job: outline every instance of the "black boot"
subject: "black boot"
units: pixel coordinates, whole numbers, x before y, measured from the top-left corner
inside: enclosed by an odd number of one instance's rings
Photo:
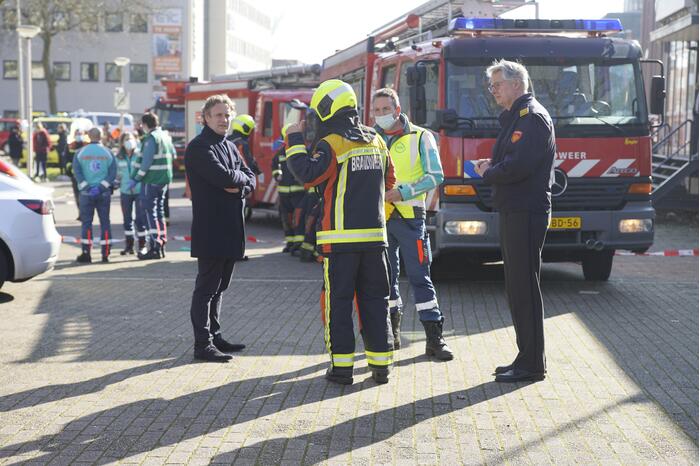
[[[288,242],[285,246],[282,251],[283,253],[287,253],[290,252],[292,245],[292,244]]]
[[[353,368],[343,368],[331,366],[327,370],[325,378],[331,382],[343,385],[351,385],[353,382],[353,378],[352,376],[353,372]]]
[[[83,249],[81,255],[77,256],[76,261],[76,262],[81,263],[90,263],[92,262],[90,252],[90,250]]]
[[[119,254],[123,256],[128,254],[133,256],[134,252],[134,240],[133,236],[126,236],[126,244],[124,249]]]
[[[370,366],[372,374],[372,379],[378,384],[384,384],[388,383],[389,367],[376,367]]]
[[[222,336],[218,335],[213,338],[213,345],[220,351],[224,353],[237,352],[243,350],[246,346],[242,344],[234,344],[226,341]]]
[[[426,335],[426,354],[429,356],[434,356],[438,359],[443,361],[452,360],[454,356],[451,350],[447,345],[443,337],[443,326],[444,318],[441,318],[441,321],[422,321]]]
[[[150,250],[144,254],[138,253],[138,260],[143,260],[162,259],[161,246],[157,241]]]
[[[137,250],[138,255],[145,255],[148,251],[146,248],[146,238],[144,237],[139,237],[138,240],[138,252]]]
[[[313,262],[315,258],[314,259],[313,251],[308,250],[304,248],[300,249],[300,261],[303,262]]]
[[[391,325],[393,335],[394,349],[398,349],[401,347],[400,334],[400,327],[402,312],[399,310],[395,312],[390,313]]]

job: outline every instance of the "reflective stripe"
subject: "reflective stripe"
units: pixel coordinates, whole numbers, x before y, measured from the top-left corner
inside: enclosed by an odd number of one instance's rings
[[[304,145],[297,145],[290,147],[286,152],[286,158],[289,158],[293,156],[302,153],[306,153],[306,149]]]
[[[145,231],[140,231],[136,233],[138,237],[143,237],[147,236],[148,233]]]
[[[166,165],[151,165],[151,168],[150,166],[149,171],[153,171],[168,170],[169,167]],[[139,174],[140,173],[143,171],[139,170]]]
[[[311,244],[306,242],[303,242],[300,248],[309,251],[314,251],[315,247]]]
[[[131,230],[126,230],[125,229],[124,234],[128,236],[132,236],[134,235],[134,231],[133,229]]]
[[[397,201],[392,204],[399,205],[405,205],[419,207],[424,207],[424,202],[423,198],[419,197],[415,198],[403,201]]]
[[[330,329],[330,294],[331,292],[329,276],[329,263],[328,258],[324,258],[323,264],[324,280],[324,328],[324,339],[328,353],[331,354]]]
[[[437,299],[433,299],[433,300],[426,302],[420,303],[416,303],[415,307],[417,311],[426,310],[430,310],[438,308],[438,304]]]
[[[154,160],[157,159],[167,159],[169,155],[170,154],[155,154],[153,158]]]
[[[399,298],[392,300],[391,298],[389,301],[389,307],[392,308],[396,307],[397,308],[401,308],[403,304],[402,301],[401,297],[397,297]]]
[[[304,240],[304,235],[295,235],[291,237],[293,242],[300,242]]]
[[[353,352],[348,354],[331,354],[333,365],[339,367],[353,367],[354,360],[354,356]]]
[[[159,229],[152,229],[148,230],[148,233],[153,234],[159,234]]]
[[[344,198],[347,188],[347,180],[348,164],[342,164],[338,178],[337,185],[337,190],[335,198],[335,223],[334,225],[336,229],[343,229],[344,225]]]
[[[110,185],[106,180],[102,180],[100,183],[103,187],[108,188],[110,187]]]
[[[390,365],[393,361],[393,351],[385,352],[374,352],[365,350],[368,364],[371,364],[381,366],[386,366]]]
[[[80,189],[81,190],[88,185],[88,182],[86,181],[84,181],[82,182],[78,185],[79,190]]]
[[[92,243],[93,242],[89,239],[81,239],[81,244],[86,244],[91,245]]]
[[[294,236],[285,236],[284,238],[286,242],[293,242],[293,240]]]
[[[361,229],[339,230],[317,231],[317,244],[342,243],[365,242],[386,241],[386,232],[384,228],[378,228],[376,229]]]
[[[344,162],[351,157],[367,155],[378,155],[383,157],[385,156],[384,151],[379,149],[375,147],[361,147],[346,151],[345,153],[341,154],[336,157],[338,165]]]
[[[142,177],[146,175],[146,172],[140,169],[139,169],[137,173],[137,175]]]
[[[278,192],[281,193],[286,193],[301,192],[305,191],[304,187],[302,186],[297,185],[294,185],[290,186],[278,186]]]

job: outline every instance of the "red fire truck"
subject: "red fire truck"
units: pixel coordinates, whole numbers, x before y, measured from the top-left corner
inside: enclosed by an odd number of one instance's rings
[[[273,143],[279,137],[283,126],[304,118],[303,109],[294,101],[309,104],[313,90],[319,83],[320,65],[297,65],[256,72],[251,72],[220,76],[210,82],[189,84],[185,96],[187,123],[186,134],[189,141],[202,130],[201,109],[207,97],[216,94],[227,94],[236,105],[236,114],[249,114],[256,119],[256,128],[251,137],[250,144],[251,151],[262,173],[258,176],[256,189],[248,203],[246,215],[250,215],[253,209],[274,209],[278,198],[277,184],[271,174],[272,157],[274,156]]]
[[[394,24],[363,41],[324,60],[322,79],[341,78],[355,87],[365,121],[371,123],[369,107],[372,92],[381,87],[393,87],[399,94],[402,106],[413,122],[434,131],[438,139],[446,182],[428,196],[428,223],[435,255],[465,256],[471,261],[486,262],[500,259],[497,213],[492,208],[491,189],[474,171],[473,160],[489,157],[499,128],[498,117],[500,111],[487,89],[486,68],[499,57],[522,62],[530,72],[530,90],[549,111],[555,123],[558,151],[554,169],[553,214],[543,254],[544,261],[580,261],[586,280],[605,280],[609,277],[615,250],[645,251],[653,243],[654,213],[651,203],[651,150],[649,114],[662,114],[664,94],[663,76],[653,77],[649,109],[642,74],[642,53],[637,42],[609,36],[622,30],[619,20],[510,20],[499,18],[434,18],[434,28],[418,20],[421,36],[414,41],[416,18],[411,14],[403,24]]]
[[[185,90],[189,81],[162,79],[161,83],[165,88],[165,96],[157,97],[154,106],[146,110],[157,114],[161,127],[169,132],[176,150],[176,156],[173,162],[175,173],[184,173],[184,154],[186,145],[185,122]]]

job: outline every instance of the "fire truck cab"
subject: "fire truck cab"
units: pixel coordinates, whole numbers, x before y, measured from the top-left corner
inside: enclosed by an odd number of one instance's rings
[[[348,79],[358,92],[363,89],[363,114],[366,122],[372,123],[369,109],[372,91],[385,86],[396,89],[403,109],[414,123],[434,131],[438,139],[445,180],[438,192],[428,194],[428,222],[434,255],[459,253],[472,261],[485,262],[500,260],[498,221],[491,202],[491,189],[474,171],[473,160],[489,158],[500,126],[497,119],[500,112],[487,88],[486,68],[499,58],[520,61],[530,72],[530,91],[547,108],[555,124],[557,147],[552,189],[553,213],[543,253],[543,261],[580,261],[586,280],[608,280],[615,250],[644,251],[653,243],[655,213],[651,203],[651,147],[649,113],[663,113],[663,77],[653,77],[651,110],[648,106],[641,69],[642,55],[638,42],[607,36],[622,30],[618,20],[515,20],[459,17],[450,21],[446,37],[415,42],[395,40],[382,32],[351,48],[325,60],[323,79],[334,77]],[[388,34],[399,35],[395,29]]]

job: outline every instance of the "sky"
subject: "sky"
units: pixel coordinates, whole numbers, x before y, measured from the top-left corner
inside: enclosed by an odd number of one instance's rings
[[[297,59],[304,63],[322,63],[323,58],[363,40],[372,31],[406,14],[413,8],[426,3],[425,0],[327,0],[266,0],[270,8],[266,11],[275,11],[276,30],[273,39],[273,58],[282,59]],[[539,0],[540,19],[599,19],[610,12],[622,12],[624,0]],[[503,17],[534,18],[535,12],[534,6],[524,6],[507,14]]]

